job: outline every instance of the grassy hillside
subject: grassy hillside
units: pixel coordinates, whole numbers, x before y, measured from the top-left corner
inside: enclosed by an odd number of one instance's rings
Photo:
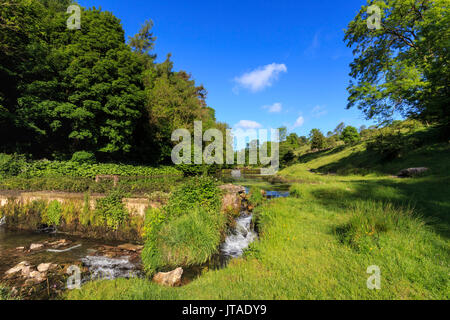
[[[225,269],[207,272],[198,279],[181,288],[162,288],[145,279],[107,281],[90,283],[79,290],[68,293],[68,299],[450,299],[449,271],[450,249],[449,217],[450,211],[449,167],[450,161],[450,147],[448,143],[425,143],[420,147],[403,153],[402,157],[387,162],[367,149],[365,143],[300,156],[295,164],[281,171],[280,175],[293,181],[290,198],[272,200],[258,208],[256,216],[258,225],[261,232],[259,241],[254,243],[244,258],[235,260]],[[425,176],[408,179],[399,179],[392,175],[402,168],[424,166],[431,168]],[[377,265],[381,271],[381,290],[371,290],[367,289],[367,267]]]

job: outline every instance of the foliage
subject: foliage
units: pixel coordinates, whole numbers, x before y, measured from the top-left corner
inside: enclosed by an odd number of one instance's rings
[[[62,211],[63,211],[61,204],[56,200],[50,202],[46,210],[42,215],[42,222],[45,224],[54,226],[58,226],[60,223],[62,215]]]
[[[345,40],[348,46],[354,48],[355,59],[351,64],[351,74],[353,78],[348,89],[350,95],[349,99],[348,108],[356,106],[363,111],[368,118],[378,118],[382,120],[392,118],[394,112],[399,112],[404,115],[443,123],[449,125],[450,121],[449,104],[449,87],[450,79],[448,41],[450,34],[449,22],[450,16],[450,9],[448,0],[420,0],[416,1],[408,0],[368,0],[367,6],[363,6],[346,31]],[[370,30],[367,25],[368,14],[366,9],[371,5],[377,5],[381,10],[381,28],[377,30]]]
[[[146,242],[145,250],[143,253],[142,258],[147,270],[151,272],[165,268],[172,268],[180,266],[188,266],[205,263],[211,256],[217,252],[221,239],[221,235],[225,222],[225,216],[218,212],[212,213],[203,208],[196,208],[188,214],[177,217],[162,226],[158,233],[156,240],[152,239]]]
[[[184,215],[196,208],[201,207],[208,211],[212,212],[219,211],[221,204],[221,193],[217,186],[217,184],[215,180],[209,177],[201,176],[203,177],[194,177],[189,179],[174,191],[165,209],[169,217],[174,217]]]
[[[221,193],[213,179],[208,177],[195,177],[189,179],[174,191],[167,204],[161,209],[149,209],[146,214],[146,221],[144,229],[145,246],[142,255],[142,261],[147,272],[151,274],[165,267],[198,264],[205,262],[217,251],[226,222],[226,216],[220,212],[221,202]]]
[[[96,163],[95,155],[91,152],[81,151],[74,153],[71,159],[71,161],[79,164],[86,163],[88,164],[92,164]]]
[[[24,156],[23,155],[13,154],[14,155],[2,154],[0,152],[0,177],[4,177],[15,176],[21,173],[26,164],[26,161]]]
[[[360,140],[360,136],[356,128],[351,126],[348,126],[342,131],[341,138],[346,144],[352,144],[357,142]]]
[[[98,199],[96,202],[96,213],[106,225],[114,230],[117,230],[121,224],[125,222],[128,219],[129,215],[122,201],[124,196],[123,192],[119,188],[114,190],[110,191],[106,197]]]
[[[169,162],[172,147],[171,134],[174,128],[191,128],[195,120],[202,120],[206,129],[215,126],[223,129],[227,126],[216,122],[213,109],[206,105],[206,90],[201,86],[197,86],[186,71],[173,72],[173,64],[168,57],[164,63],[156,63],[153,53],[156,38],[152,33],[153,21],[147,21],[136,35],[129,38],[129,46],[125,42],[125,34],[119,19],[111,13],[94,8],[82,9],[83,26],[81,30],[68,30],[66,9],[73,2],[69,0],[48,1],[8,0],[3,2],[0,11],[0,78],[2,85],[0,89],[0,152],[29,154],[34,158],[46,158],[54,160],[67,160],[76,152],[84,151],[94,154],[99,161],[129,161],[157,165]],[[76,163],[92,161],[92,157],[72,158]]]
[[[261,189],[257,187],[251,187],[249,193],[249,202],[252,206],[256,207],[262,205],[264,201],[264,198],[262,189]]]
[[[320,150],[325,148],[326,146],[326,141],[325,137],[322,132],[318,129],[312,129],[309,137],[310,139],[311,149],[316,149]]]

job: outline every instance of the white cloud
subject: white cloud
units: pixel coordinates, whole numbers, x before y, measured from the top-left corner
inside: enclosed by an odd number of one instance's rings
[[[280,113],[282,110],[282,104],[280,103],[275,103],[272,105],[263,106],[263,109],[267,109],[269,113]]]
[[[294,125],[294,129],[295,128],[301,127],[304,123],[305,122],[303,117],[301,115],[296,121]]]
[[[254,121],[246,120],[242,120],[234,126],[234,128],[239,129],[245,129],[243,130],[250,129],[257,129],[262,128],[262,125]]]
[[[322,106],[318,105],[314,107],[311,112],[314,117],[318,117],[317,118],[327,114],[329,112]]]
[[[287,68],[285,64],[272,63],[268,65],[258,68],[250,72],[246,73],[239,77],[236,77],[234,80],[238,85],[251,91],[254,92],[260,91],[272,85],[273,81],[277,80],[280,73],[287,72]]]

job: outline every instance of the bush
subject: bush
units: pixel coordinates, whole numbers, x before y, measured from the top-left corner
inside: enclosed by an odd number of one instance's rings
[[[212,212],[219,211],[221,204],[221,191],[217,188],[217,184],[213,178],[201,176],[203,177],[195,177],[190,179],[176,190],[171,197],[165,209],[165,210],[170,217],[180,216],[188,213],[194,209],[200,207]]]
[[[96,161],[95,155],[93,153],[84,151],[78,151],[80,152],[75,152],[72,157],[71,161],[74,162],[81,164],[83,163],[90,164],[94,164]]]
[[[14,155],[0,154],[0,177],[5,177],[16,176],[18,175],[25,170],[26,164],[26,160],[24,156],[15,154]]]
[[[42,217],[43,223],[48,225],[57,226],[60,224],[61,216],[63,210],[61,204],[56,200],[54,200],[48,205],[47,210],[43,213]]]
[[[96,202],[96,213],[106,225],[114,230],[117,230],[119,226],[125,222],[129,217],[129,215],[122,201],[124,195],[122,191],[118,189],[110,191],[106,197],[98,199]]]

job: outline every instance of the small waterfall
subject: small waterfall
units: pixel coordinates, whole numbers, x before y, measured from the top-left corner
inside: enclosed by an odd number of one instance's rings
[[[6,216],[5,216],[1,218],[0,221],[0,226],[1,226],[6,224]]]
[[[233,258],[237,258],[242,256],[244,249],[248,248],[251,243],[257,239],[257,235],[255,231],[251,229],[252,215],[248,215],[244,212],[236,221],[236,228],[232,232],[232,234],[228,236],[224,242],[221,247],[222,254]]]
[[[84,280],[112,280],[118,278],[128,278],[140,276],[140,273],[136,265],[130,262],[128,257],[115,258],[109,258],[102,256],[88,256],[82,259],[83,264],[89,269],[90,274],[90,278]]]

